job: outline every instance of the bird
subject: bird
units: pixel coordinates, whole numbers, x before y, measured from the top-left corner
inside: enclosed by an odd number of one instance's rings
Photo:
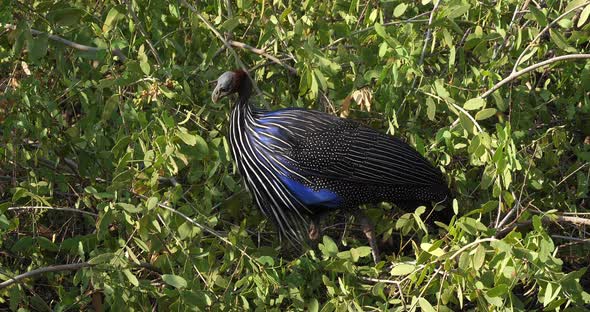
[[[375,264],[380,260],[375,238],[374,228],[370,221],[360,210],[360,205],[390,202],[402,207],[419,205],[430,202],[447,202],[452,197],[446,181],[441,171],[435,167],[416,150],[400,139],[380,132],[358,122],[319,111],[300,108],[285,108],[277,110],[260,109],[251,104],[252,84],[249,74],[243,70],[226,71],[219,77],[211,96],[214,103],[227,96],[237,93],[237,100],[231,109],[228,133],[232,156],[243,179],[256,204],[265,216],[273,222],[281,237],[303,246],[308,239],[316,241],[319,236],[319,219],[330,212],[343,211],[356,213],[360,216],[362,229],[369,242]]]

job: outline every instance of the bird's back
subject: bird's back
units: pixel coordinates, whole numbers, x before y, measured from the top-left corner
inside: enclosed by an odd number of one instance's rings
[[[267,145],[268,152],[280,155],[281,166],[285,168],[283,182],[313,211],[321,211],[337,208],[353,208],[359,204],[379,202],[436,201],[444,200],[449,192],[441,172],[405,142],[362,125],[356,122],[320,112],[300,109],[286,109],[272,112],[258,111],[253,115],[260,127],[254,130],[265,140],[260,140]]]

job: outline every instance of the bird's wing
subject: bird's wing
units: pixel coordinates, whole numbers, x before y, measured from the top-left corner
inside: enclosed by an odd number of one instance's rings
[[[283,142],[281,152],[288,156],[289,166],[293,166],[304,175],[313,175],[362,183],[396,185],[434,185],[445,184],[441,172],[430,164],[427,160],[405,142],[391,136],[381,133],[352,121],[316,111],[311,111],[296,109],[289,109],[265,113],[259,120],[263,124],[274,127],[275,135],[281,137]]]

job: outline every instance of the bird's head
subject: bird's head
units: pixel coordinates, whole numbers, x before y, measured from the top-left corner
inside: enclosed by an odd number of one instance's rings
[[[237,92],[242,95],[242,85],[244,85],[244,80],[248,79],[247,75],[244,71],[240,70],[230,71],[225,72],[220,76],[218,77],[216,86],[213,91],[212,96],[212,100],[215,104],[221,99],[229,95]]]

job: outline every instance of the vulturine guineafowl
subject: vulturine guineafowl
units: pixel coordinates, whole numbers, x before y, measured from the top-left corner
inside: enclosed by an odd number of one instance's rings
[[[306,234],[313,239],[319,236],[317,218],[324,213],[338,210],[358,212],[360,204],[391,202],[403,206],[421,203],[449,201],[450,193],[443,175],[413,148],[399,139],[379,132],[353,121],[317,111],[295,108],[290,108],[273,111],[262,110],[251,106],[249,100],[252,89],[250,78],[243,70],[225,72],[219,77],[212,95],[213,102],[233,93],[238,93],[238,98],[231,112],[229,136],[233,157],[243,178],[257,205],[276,226],[282,235],[295,242],[304,243]],[[369,240],[375,262],[379,259],[373,228],[367,218],[361,217],[363,231]]]

